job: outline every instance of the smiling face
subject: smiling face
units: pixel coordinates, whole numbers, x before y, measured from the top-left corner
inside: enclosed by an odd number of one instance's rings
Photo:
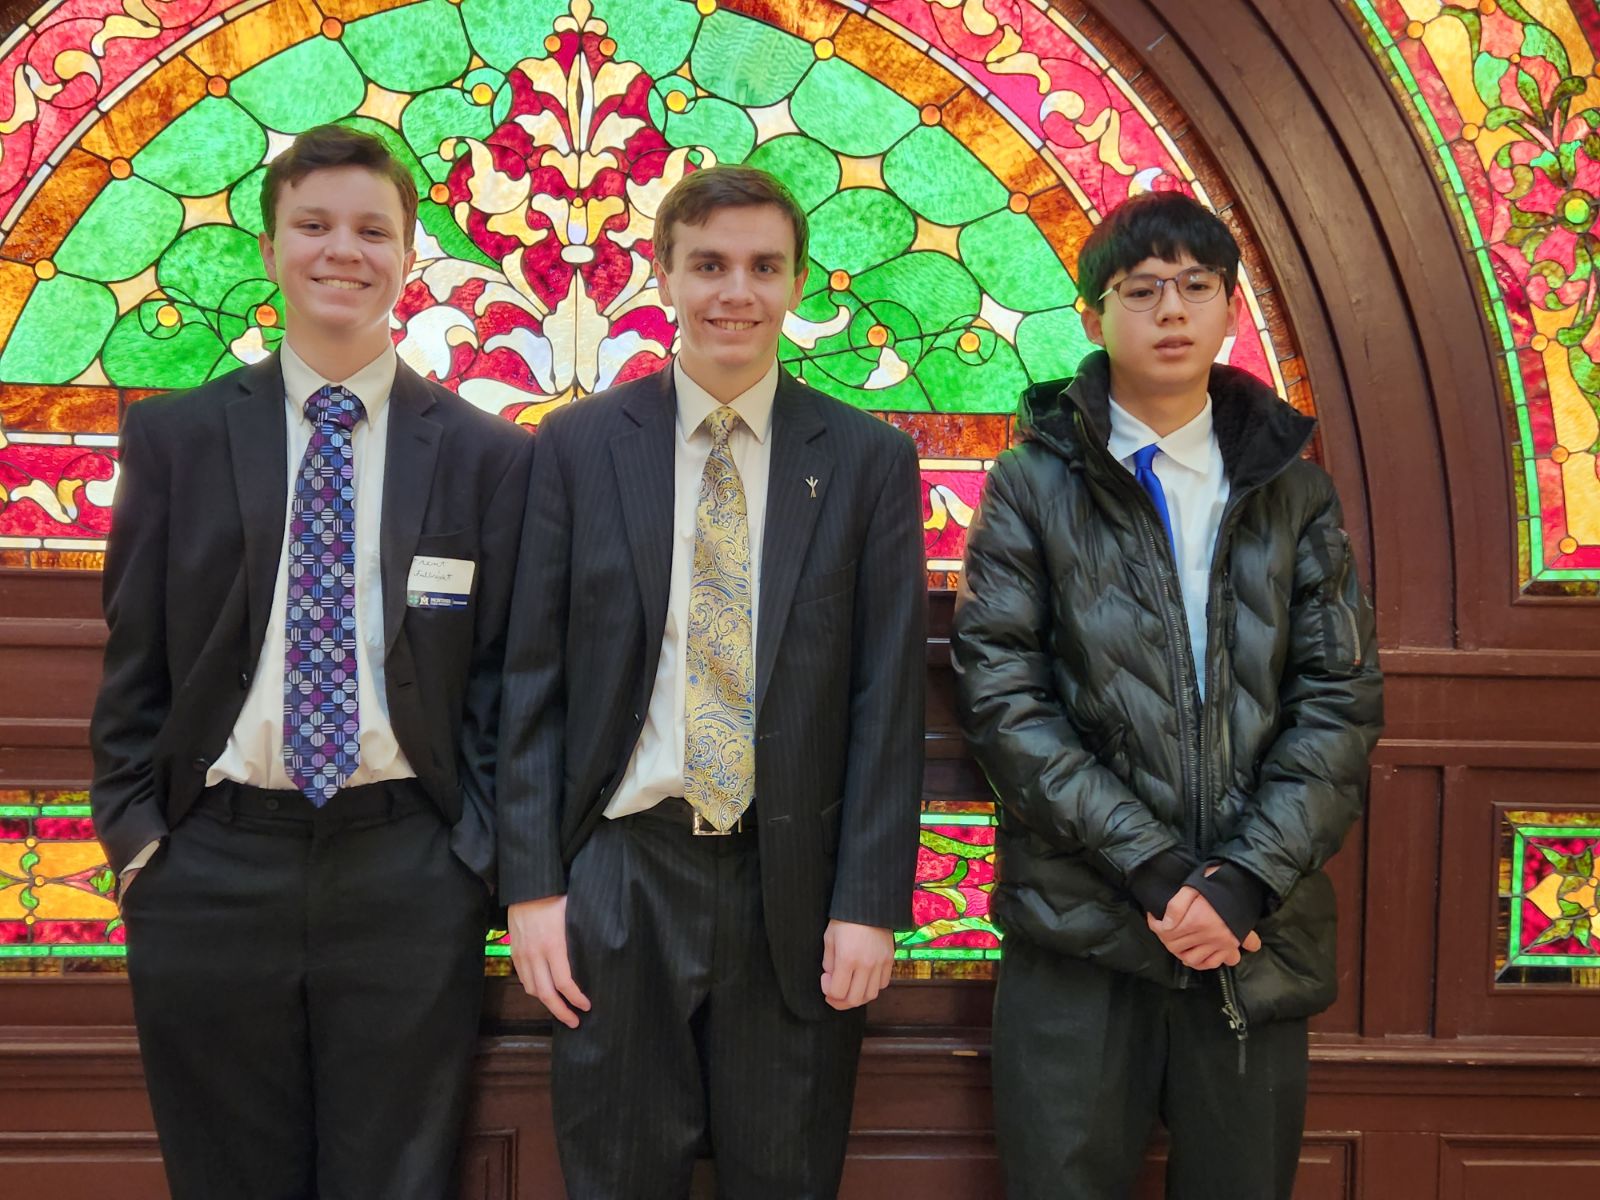
[[[285,333],[296,352],[323,376],[340,381],[376,358],[390,341],[389,316],[415,256],[408,246],[400,196],[393,182],[363,166],[343,166],[313,170],[295,183],[285,184],[278,196],[274,236],[261,235],[261,250],[268,277],[279,285],[285,300]]]
[[[729,402],[762,378],[775,360],[784,315],[799,303],[805,278],[805,270],[795,271],[795,230],[787,215],[774,204],[716,208],[702,225],[680,224],[673,229],[670,264],[657,264],[658,283],[664,300],[675,309],[680,338],[679,362],[690,377],[719,401]]]
[[[1115,292],[1105,296],[1102,311],[1086,308],[1081,319],[1089,340],[1105,348],[1111,361],[1111,387],[1116,401],[1145,419],[1144,409],[1172,410],[1175,417],[1192,407],[1179,426],[1203,406],[1211,366],[1226,339],[1236,331],[1235,309],[1225,287],[1208,300],[1196,304],[1182,297],[1176,284],[1163,285],[1158,303],[1146,312],[1129,311]],[[1107,282],[1111,288],[1132,274],[1169,278],[1201,264],[1191,254],[1182,251],[1177,259],[1148,258],[1126,271],[1117,271]]]

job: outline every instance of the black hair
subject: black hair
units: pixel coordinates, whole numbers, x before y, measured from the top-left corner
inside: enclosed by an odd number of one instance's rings
[[[1140,194],[1121,203],[1095,228],[1079,252],[1077,285],[1084,304],[1098,312],[1104,310],[1102,297],[1111,278],[1119,271],[1128,271],[1149,257],[1174,261],[1186,252],[1201,264],[1221,272],[1229,298],[1237,286],[1240,249],[1230,230],[1217,216],[1185,193],[1168,191]]]

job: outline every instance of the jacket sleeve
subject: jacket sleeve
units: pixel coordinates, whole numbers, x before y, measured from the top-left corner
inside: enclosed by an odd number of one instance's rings
[[[571,513],[557,431],[560,421],[554,419],[537,434],[511,605],[513,616],[507,638],[497,786],[499,900],[507,905],[566,892],[560,833],[564,770],[566,705],[565,650],[570,588]]]
[[[1373,613],[1358,581],[1337,498],[1329,481],[1325,499],[1298,539],[1289,617],[1288,657],[1280,684],[1280,731],[1263,757],[1252,811],[1233,836],[1213,849],[1211,859],[1237,864],[1262,881],[1280,901],[1303,876],[1318,869],[1337,851],[1347,830],[1361,813],[1369,772],[1369,757],[1383,727],[1382,680],[1377,661]]]
[[[990,473],[981,507],[968,533],[965,566],[956,602],[952,636],[952,659],[957,679],[959,715],[963,730],[1006,815],[1063,852],[1088,855],[1125,886],[1134,870],[1179,844],[1136,795],[1085,746],[1059,698],[1053,682],[1050,643],[1050,590],[1044,553],[1031,514],[1037,511],[1011,452]]]
[[[496,753],[503,693],[504,663],[514,572],[516,568],[534,439],[518,429],[518,444],[495,487],[482,514],[473,649],[464,695],[458,758],[458,777],[462,788],[464,810],[473,813],[485,829],[488,836],[473,840],[471,854],[468,866],[492,879]]]
[[[852,642],[850,718],[837,867],[829,917],[884,928],[910,928],[918,842],[924,743],[924,683],[926,672],[926,569],[921,528],[919,471],[914,443],[901,436],[875,502],[858,561]]]
[[[119,477],[103,577],[103,601],[108,632],[101,683],[89,729],[95,772],[90,794],[94,824],[112,870],[118,874],[151,842],[168,833],[161,797],[157,796],[153,758],[156,741],[171,711],[172,689],[166,655],[167,553],[170,509],[168,467],[147,429],[146,412],[137,403],[126,410],[119,450]]]

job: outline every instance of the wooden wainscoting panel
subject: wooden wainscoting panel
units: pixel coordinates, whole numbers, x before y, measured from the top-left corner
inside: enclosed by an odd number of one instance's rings
[[[1542,1136],[1485,1136],[1446,1133],[1439,1138],[1440,1200],[1509,1200],[1520,1197],[1593,1195],[1600,1190],[1600,1137]]]
[[[114,1196],[119,1200],[169,1200],[156,1134],[149,1130],[113,1131],[60,1130],[45,1132],[0,1132],[0,1176],[6,1180],[5,1195],[70,1200],[81,1197]]]
[[[1302,1147],[1293,1200],[1358,1200],[1357,1183],[1362,1135],[1358,1132],[1332,1131],[1307,1131]],[[1144,1171],[1133,1193],[1133,1200],[1162,1200],[1164,1195],[1167,1146],[1163,1143],[1152,1149]]]

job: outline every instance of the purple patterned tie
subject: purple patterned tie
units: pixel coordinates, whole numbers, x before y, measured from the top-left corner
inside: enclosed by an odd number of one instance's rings
[[[327,802],[355,771],[359,756],[359,732],[354,537],[353,426],[366,415],[359,397],[341,387],[330,384],[307,400],[304,411],[314,430],[297,475],[291,513],[286,624],[284,728],[284,761],[290,779],[318,808]]]

